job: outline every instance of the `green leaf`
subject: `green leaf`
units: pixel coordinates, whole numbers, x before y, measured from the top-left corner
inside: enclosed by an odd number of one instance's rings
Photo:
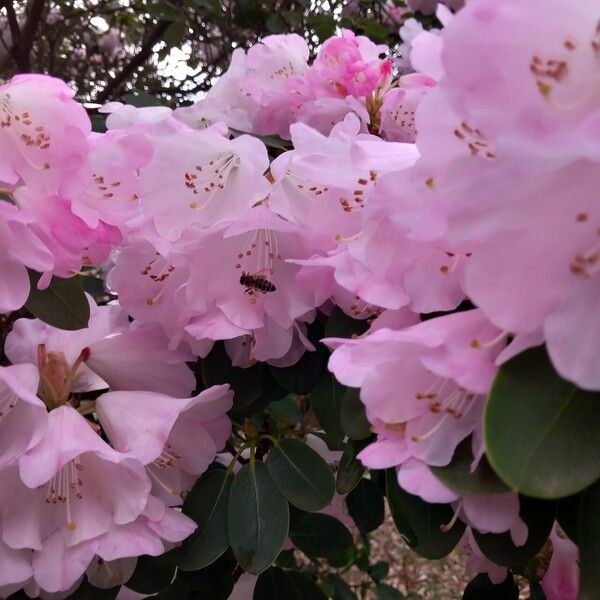
[[[103,113],[93,113],[89,114],[92,130],[97,133],[105,133],[107,130],[106,123],[107,115]]]
[[[346,390],[345,386],[340,384],[329,371],[325,370],[310,395],[311,401],[311,405],[320,425],[326,433],[330,448],[337,449],[341,449],[345,434],[341,426],[340,419],[342,407],[342,400]]]
[[[172,555],[170,552],[157,557],[148,556],[144,555],[139,557],[137,563],[136,568],[132,576],[127,583],[127,587],[138,593],[145,594],[151,594],[156,593],[167,587],[171,582],[175,574],[175,565],[172,559]]]
[[[378,582],[386,578],[389,572],[389,563],[385,561],[379,561],[368,568],[368,574],[377,582]]]
[[[286,571],[277,567],[272,567],[259,575],[254,590],[253,600],[325,600],[327,598],[315,583],[303,574],[293,571]]]
[[[387,584],[382,583],[378,583],[375,590],[376,594],[377,600],[404,600],[404,595],[400,591],[393,587]]]
[[[365,319],[359,320],[353,318],[346,314],[343,310],[336,306],[329,317],[325,329],[324,338],[336,337],[349,338],[355,335],[361,335],[369,329],[369,322]]]
[[[520,516],[528,528],[528,537],[524,545],[515,546],[509,532],[498,534],[491,533],[483,534],[474,530],[473,535],[482,553],[495,563],[509,567],[518,567],[523,565],[541,549],[547,539],[554,521],[556,512],[556,502],[539,500],[523,496],[519,496]]]
[[[214,600],[226,600],[230,595],[234,585],[234,573],[237,566],[237,561],[233,558],[233,554],[230,551],[225,553],[209,566],[200,570],[187,572],[179,570],[176,578],[190,590],[194,592],[201,592],[207,598]],[[197,598],[200,594],[193,594],[193,598]]]
[[[260,363],[258,369],[258,384],[260,392],[266,403],[276,402],[283,399],[288,395],[287,391],[280,387],[273,378],[266,363]]]
[[[373,481],[368,479],[362,478],[357,485],[348,495],[346,499],[346,504],[350,515],[355,522],[361,532],[365,533],[376,530],[383,523],[384,517],[384,497],[379,486]]]
[[[211,564],[229,548],[229,540],[227,528],[227,512],[229,492],[233,478],[233,474],[223,469],[215,469],[206,472],[196,483],[184,502],[183,512],[198,524],[198,528],[178,549],[176,553],[176,563],[182,569],[188,571],[201,569]]]
[[[340,577],[330,572],[325,578],[325,583],[331,587],[333,591],[332,600],[357,600],[357,597],[348,584]]]
[[[304,443],[298,440],[289,438],[283,440],[270,451],[267,460],[267,465],[274,480],[281,493],[293,504],[302,510],[311,511],[319,510],[330,504],[335,491],[335,481],[331,468],[320,455]]]
[[[448,487],[462,494],[483,495],[502,494],[511,490],[502,482],[491,468],[485,456],[482,457],[475,471],[471,473],[471,465],[473,458],[471,447],[471,438],[469,437],[459,444],[449,465],[442,467],[430,467],[432,473],[443,483]]]
[[[276,34],[282,33],[285,29],[285,24],[279,15],[275,13],[270,14],[265,23],[265,25],[269,33]]]
[[[288,367],[281,368],[270,365],[268,367],[271,374],[277,383],[288,392],[301,395],[307,394],[314,388],[320,377],[325,367],[328,357],[328,350],[314,338],[315,334],[320,335],[322,331],[319,333],[316,325],[309,329],[309,338],[311,342],[315,343],[316,351],[306,351],[297,363]]]
[[[129,104],[138,108],[149,107],[163,106],[164,104],[160,99],[145,92],[141,91],[137,91],[124,95],[122,99],[124,103]]]
[[[538,347],[520,354],[501,367],[486,405],[485,416],[485,439],[487,455],[491,465],[500,477],[512,488],[530,496],[549,499],[571,495],[592,484],[600,475],[600,438],[597,433],[600,422],[600,393],[583,391],[558,376],[551,364],[545,349]]]
[[[228,531],[232,550],[241,567],[246,571],[257,574],[267,568],[278,556],[288,535],[289,523],[289,512],[288,503],[280,493],[271,476],[268,468],[264,463],[254,461],[243,466],[235,477],[230,489],[228,509]]]
[[[336,489],[339,494],[347,494],[357,485],[366,469],[356,457],[365,445],[361,443],[350,440],[346,443],[338,468],[336,482]]]
[[[181,20],[172,22],[167,28],[162,38],[164,43],[169,47],[178,47],[181,43],[183,39],[186,29],[185,21]]]
[[[541,586],[538,582],[534,581],[529,581],[529,585],[530,591],[529,600],[547,600],[546,596]]]
[[[86,576],[77,590],[70,595],[67,600],[114,600],[118,594],[120,589],[120,585],[107,589],[98,588],[89,583]]]
[[[331,516],[319,513],[307,513],[296,523],[290,532],[290,537],[295,546],[311,558],[322,557],[331,557],[340,554],[353,544],[352,536],[347,528],[339,521]]]
[[[463,592],[462,600],[518,600],[519,596],[519,589],[514,580],[512,573],[508,572],[506,579],[502,583],[495,585],[491,582],[487,574],[481,573],[471,580]]]
[[[299,423],[302,419],[302,412],[297,401],[297,396],[291,395],[287,395],[283,399],[270,403],[268,407],[269,413],[274,420],[276,424],[286,422],[288,426]]]
[[[233,366],[222,342],[217,342],[211,351],[202,361],[202,378],[206,387],[228,383],[234,392],[233,407],[230,411],[230,416],[235,420],[241,420],[259,412],[267,405],[261,396],[259,382],[259,365],[257,364],[245,369]]]
[[[600,571],[598,567],[600,563],[600,481],[597,481],[594,485],[585,491],[581,497],[578,514],[578,531],[580,566],[581,575],[579,600],[592,600],[598,597],[598,590],[600,590]]]
[[[40,278],[40,273],[28,270],[30,281],[30,294],[24,306],[35,316],[46,323],[55,327],[66,330],[77,330],[87,327],[90,314],[90,307],[80,282],[77,278],[64,279],[57,277],[52,277],[50,284],[45,290],[37,290],[37,284]]]
[[[365,405],[360,401],[360,390],[357,388],[348,388],[342,400],[341,417],[340,417],[342,429],[354,440],[363,440],[371,435],[370,424],[366,417]]]
[[[181,8],[176,7],[167,3],[155,3],[149,4],[144,8],[146,12],[155,17],[167,20],[175,21],[180,19],[183,17]]]
[[[355,20],[355,22],[365,35],[371,39],[374,43],[384,43],[388,42],[389,34],[388,30],[376,20],[365,18],[359,18]]]
[[[409,546],[421,556],[431,559],[439,559],[450,553],[458,543],[465,529],[465,525],[461,520],[457,520],[449,531],[443,532],[441,527],[448,524],[452,519],[454,512],[448,504],[433,504],[427,503],[417,496],[410,494],[402,489],[398,484],[395,469],[387,469],[386,474],[386,493],[391,514],[398,530]]]
[[[335,31],[336,25],[333,15],[329,14],[318,14],[312,13],[308,15],[307,22],[308,26],[314,31],[319,38],[321,42],[333,35]]]

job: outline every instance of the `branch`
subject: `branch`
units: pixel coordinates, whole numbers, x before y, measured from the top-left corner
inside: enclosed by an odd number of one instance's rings
[[[45,5],[45,0],[31,0],[28,6],[27,14],[25,23],[21,32],[21,37],[18,43],[18,46],[16,59],[18,68],[20,72],[27,72],[31,70],[31,65],[30,56]]]
[[[13,49],[17,45],[20,39],[21,35],[16,14],[11,0],[1,0],[0,5],[5,8],[11,33],[13,45]]]
[[[96,102],[101,103],[105,103],[135,71],[146,62],[152,54],[154,45],[161,40],[166,30],[173,21],[165,20],[159,20],[156,24],[150,31],[138,53],[126,64],[118,75],[108,82],[107,86],[97,95]]]

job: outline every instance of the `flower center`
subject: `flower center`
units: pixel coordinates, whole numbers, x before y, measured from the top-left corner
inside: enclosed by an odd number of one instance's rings
[[[206,206],[212,199],[217,191],[223,189],[232,170],[238,167],[240,163],[240,159],[236,154],[228,153],[223,153],[218,158],[202,163],[196,164],[193,170],[184,172],[184,180],[185,186],[194,194],[204,198],[189,203],[190,209],[197,209]]]
[[[80,459],[78,457],[70,461],[59,470],[45,486],[46,490],[45,503],[56,505],[60,503],[65,506],[67,525],[70,530],[76,530],[76,525],[72,515],[71,508],[72,496],[79,501],[84,499],[84,485],[80,475],[83,469]]]

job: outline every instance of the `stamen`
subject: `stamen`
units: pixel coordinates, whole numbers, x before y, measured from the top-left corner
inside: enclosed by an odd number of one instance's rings
[[[493,347],[499,343],[507,338],[511,333],[507,331],[501,331],[497,336],[486,342],[481,342],[476,338],[473,339],[470,344],[471,348],[478,349],[488,349]]]
[[[451,530],[457,520],[463,504],[463,500],[461,499],[458,504],[450,521],[446,524],[440,525],[440,530],[445,533]]]

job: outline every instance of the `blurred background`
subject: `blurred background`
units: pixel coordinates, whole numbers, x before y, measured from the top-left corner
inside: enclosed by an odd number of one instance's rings
[[[401,53],[400,27],[407,18],[414,16],[403,0],[64,0],[0,0],[0,78],[6,80],[16,73],[39,72],[57,76],[69,82],[77,91],[79,100],[93,103],[122,98],[135,91],[154,97],[157,103],[179,105],[191,102],[209,88],[214,77],[226,69],[232,52],[237,47],[246,48],[268,34],[296,32],[305,37],[312,52],[339,27],[346,27],[368,36],[375,42],[388,44],[394,53]],[[426,27],[435,26],[435,16],[426,14],[428,6],[420,6],[419,19]],[[409,2],[415,9],[415,0]]]

